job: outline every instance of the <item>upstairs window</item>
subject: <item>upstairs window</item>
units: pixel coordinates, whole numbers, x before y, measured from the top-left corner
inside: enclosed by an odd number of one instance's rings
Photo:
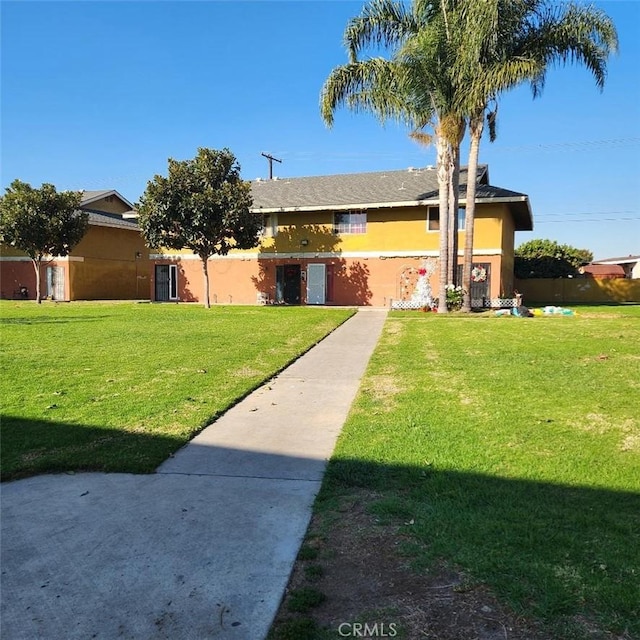
[[[363,211],[349,211],[347,212],[334,212],[334,220],[333,231],[335,235],[344,234],[366,234],[367,214]]]
[[[261,235],[264,237],[274,237],[277,235],[278,227],[277,218],[277,214],[273,213],[274,214],[263,214],[263,218],[262,223],[263,225]]]
[[[440,224],[439,207],[428,207],[427,214],[427,221],[426,228],[428,232],[438,232],[440,229]],[[465,214],[466,212],[464,207],[460,207],[458,210],[458,231],[464,231],[465,223]]]
[[[439,207],[428,207],[427,214],[427,228],[426,226],[428,232],[438,232],[440,228]]]

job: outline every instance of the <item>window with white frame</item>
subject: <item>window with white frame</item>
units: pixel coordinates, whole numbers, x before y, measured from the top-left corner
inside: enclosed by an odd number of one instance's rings
[[[262,223],[262,230],[261,235],[264,237],[276,237],[278,229],[277,216],[276,212],[270,214],[263,214]]]
[[[439,207],[428,207],[427,212],[427,221],[426,228],[427,232],[438,232],[440,229],[440,222]],[[464,207],[459,207],[458,212],[458,230],[463,232],[465,225],[465,217],[466,211]]]
[[[333,230],[334,234],[366,234],[367,219],[367,215],[365,211],[347,211],[345,212],[335,212]]]

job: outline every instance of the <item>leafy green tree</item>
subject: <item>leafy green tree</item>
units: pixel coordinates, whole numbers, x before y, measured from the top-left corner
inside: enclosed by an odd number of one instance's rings
[[[591,251],[584,249],[578,249],[572,246],[545,239],[534,239],[520,245],[515,251],[515,276],[520,279],[535,278],[559,278],[577,275],[579,267],[592,261],[594,256]]]
[[[14,180],[0,199],[0,242],[14,247],[24,252],[30,257],[35,271],[36,281],[36,301],[41,304],[41,266],[57,256],[67,256],[80,241],[88,229],[88,213],[79,210],[82,192],[76,191],[57,192],[54,185],[45,183],[38,190],[25,182]]]
[[[250,183],[240,178],[240,167],[233,154],[229,149],[217,150],[199,148],[195,159],[183,161],[168,159],[168,177],[157,175],[149,182],[138,206],[139,217],[138,222],[148,246],[176,249],[188,248],[201,258],[204,282],[204,307],[210,308],[207,260],[214,255],[225,255],[232,249],[247,249],[257,246],[262,225],[261,217],[250,212],[252,201]]]

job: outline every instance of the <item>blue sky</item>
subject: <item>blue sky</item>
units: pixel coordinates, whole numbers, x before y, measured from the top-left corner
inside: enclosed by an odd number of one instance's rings
[[[1,177],[3,189],[16,177],[35,185],[50,181],[59,189],[115,189],[135,203],[154,174],[166,172],[167,158],[193,158],[198,147],[230,148],[238,158],[245,180],[268,176],[268,165],[261,152],[269,152],[284,161],[274,165],[276,176],[298,176],[399,169],[435,164],[435,151],[408,140],[406,128],[392,123],[382,127],[372,116],[340,111],[331,130],[322,123],[317,105],[321,87],[332,68],[347,61],[341,38],[348,19],[359,13],[363,3],[344,0],[307,1],[125,2],[1,1]],[[548,238],[591,250],[598,259],[640,252],[640,1],[610,0],[595,3],[614,19],[620,36],[620,53],[611,60],[605,91],[600,93],[585,68],[571,67],[551,69],[543,96],[534,101],[527,86],[519,88],[501,99],[497,142],[483,142],[480,161],[489,164],[491,183],[530,195],[536,230],[516,235],[516,244],[535,238]]]

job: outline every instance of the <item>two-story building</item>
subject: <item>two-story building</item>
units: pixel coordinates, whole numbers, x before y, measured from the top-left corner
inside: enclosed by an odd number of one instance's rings
[[[41,288],[43,296],[57,301],[115,299],[149,299],[149,250],[145,245],[136,221],[136,214],[131,203],[115,190],[83,191],[80,209],[89,213],[89,226],[86,234],[68,256],[52,256],[42,265]],[[1,298],[36,299],[36,277],[31,259],[24,253],[10,246],[2,245],[0,249],[0,270]]]
[[[437,261],[439,253],[439,217],[437,175],[434,167],[407,170],[252,181],[253,212],[263,217],[264,229],[259,246],[252,250],[231,252],[226,256],[213,256],[208,263],[212,303],[272,303],[388,306],[392,301],[410,297],[415,275],[427,261]],[[514,237],[516,231],[533,230],[532,213],[527,195],[490,185],[487,165],[478,169],[473,261],[479,275],[472,287],[472,298],[511,296],[513,292]],[[153,250],[152,296],[153,300],[198,301],[202,298],[203,280],[200,259],[188,251]],[[460,227],[458,261],[462,262],[466,174],[464,167],[461,173]],[[431,277],[433,290],[437,291],[437,269]]]

